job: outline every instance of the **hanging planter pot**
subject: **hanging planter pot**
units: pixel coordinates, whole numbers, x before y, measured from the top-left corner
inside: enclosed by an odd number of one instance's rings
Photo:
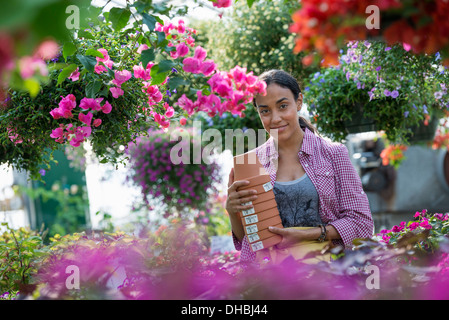
[[[433,116],[430,120],[427,126],[423,123],[419,125],[415,125],[410,128],[412,132],[411,134],[407,136],[409,144],[414,144],[428,142],[433,140],[434,139],[439,122],[439,117]]]
[[[365,116],[363,109],[363,105],[357,103],[354,107],[355,111],[350,120],[348,119],[344,121],[344,125],[345,129],[348,134],[353,134],[374,131],[378,131],[377,126],[375,121],[373,118]]]

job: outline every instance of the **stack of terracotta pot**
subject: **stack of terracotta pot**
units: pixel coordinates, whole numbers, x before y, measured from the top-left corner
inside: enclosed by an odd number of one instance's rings
[[[266,172],[264,168],[259,162],[256,154],[254,152],[247,153],[234,157],[234,177],[235,181],[240,180],[247,180],[251,183],[243,187],[239,187],[238,191],[251,189],[257,191],[257,199],[251,202],[253,204],[253,208],[241,211],[241,217],[244,230],[250,244],[251,249],[254,252],[271,247],[281,242],[282,236],[273,233],[268,230],[268,226],[274,226],[279,228],[283,228],[277,205],[270,177]]]

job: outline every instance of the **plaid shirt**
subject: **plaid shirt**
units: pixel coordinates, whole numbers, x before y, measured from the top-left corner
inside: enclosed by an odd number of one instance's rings
[[[301,149],[298,154],[299,160],[301,164],[317,190],[319,197],[319,212],[323,223],[334,226],[340,235],[342,240],[334,240],[334,244],[340,244],[347,248],[351,247],[353,239],[373,237],[374,225],[367,196],[364,191],[358,174],[350,160],[348,150],[343,144],[326,141],[306,128]],[[264,144],[256,148],[256,153],[260,162],[265,168],[271,179],[273,186],[276,180],[278,154],[272,136]],[[250,261],[255,259],[255,253],[251,251],[246,235],[240,243],[233,234],[235,249],[241,250],[241,260]]]

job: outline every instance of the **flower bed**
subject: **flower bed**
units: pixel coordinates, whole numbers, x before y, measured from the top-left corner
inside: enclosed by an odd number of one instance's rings
[[[274,299],[446,299],[449,295],[448,259],[449,243],[447,238],[448,214],[431,214],[424,210],[415,214],[416,221],[411,221],[381,232],[371,239],[356,239],[353,250],[330,249],[334,259],[329,263],[310,265],[288,259],[279,265],[273,265],[267,260],[260,265],[240,262],[238,252],[212,255],[208,253],[207,238],[202,228],[184,220],[138,237],[119,232],[91,235],[75,234],[53,239],[39,257],[29,256],[37,268],[29,273],[31,280],[21,284],[19,298],[40,299],[174,299]],[[3,235],[2,241],[12,246],[18,242],[7,241]],[[2,285],[1,290],[13,293],[11,289]],[[74,270],[79,271],[79,278],[74,278]]]

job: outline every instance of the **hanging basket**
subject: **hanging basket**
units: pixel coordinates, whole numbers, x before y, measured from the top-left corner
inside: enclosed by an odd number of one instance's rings
[[[410,128],[412,132],[413,133],[407,136],[409,144],[414,144],[428,142],[433,140],[434,139],[439,122],[439,118],[435,116],[433,116],[430,120],[427,126],[423,124],[417,125],[415,125]]]
[[[352,116],[352,120],[345,120],[344,123],[345,129],[348,134],[353,134],[374,131],[378,131],[376,123],[374,119],[369,117],[364,116],[363,107],[360,103],[354,106],[356,112]]]

